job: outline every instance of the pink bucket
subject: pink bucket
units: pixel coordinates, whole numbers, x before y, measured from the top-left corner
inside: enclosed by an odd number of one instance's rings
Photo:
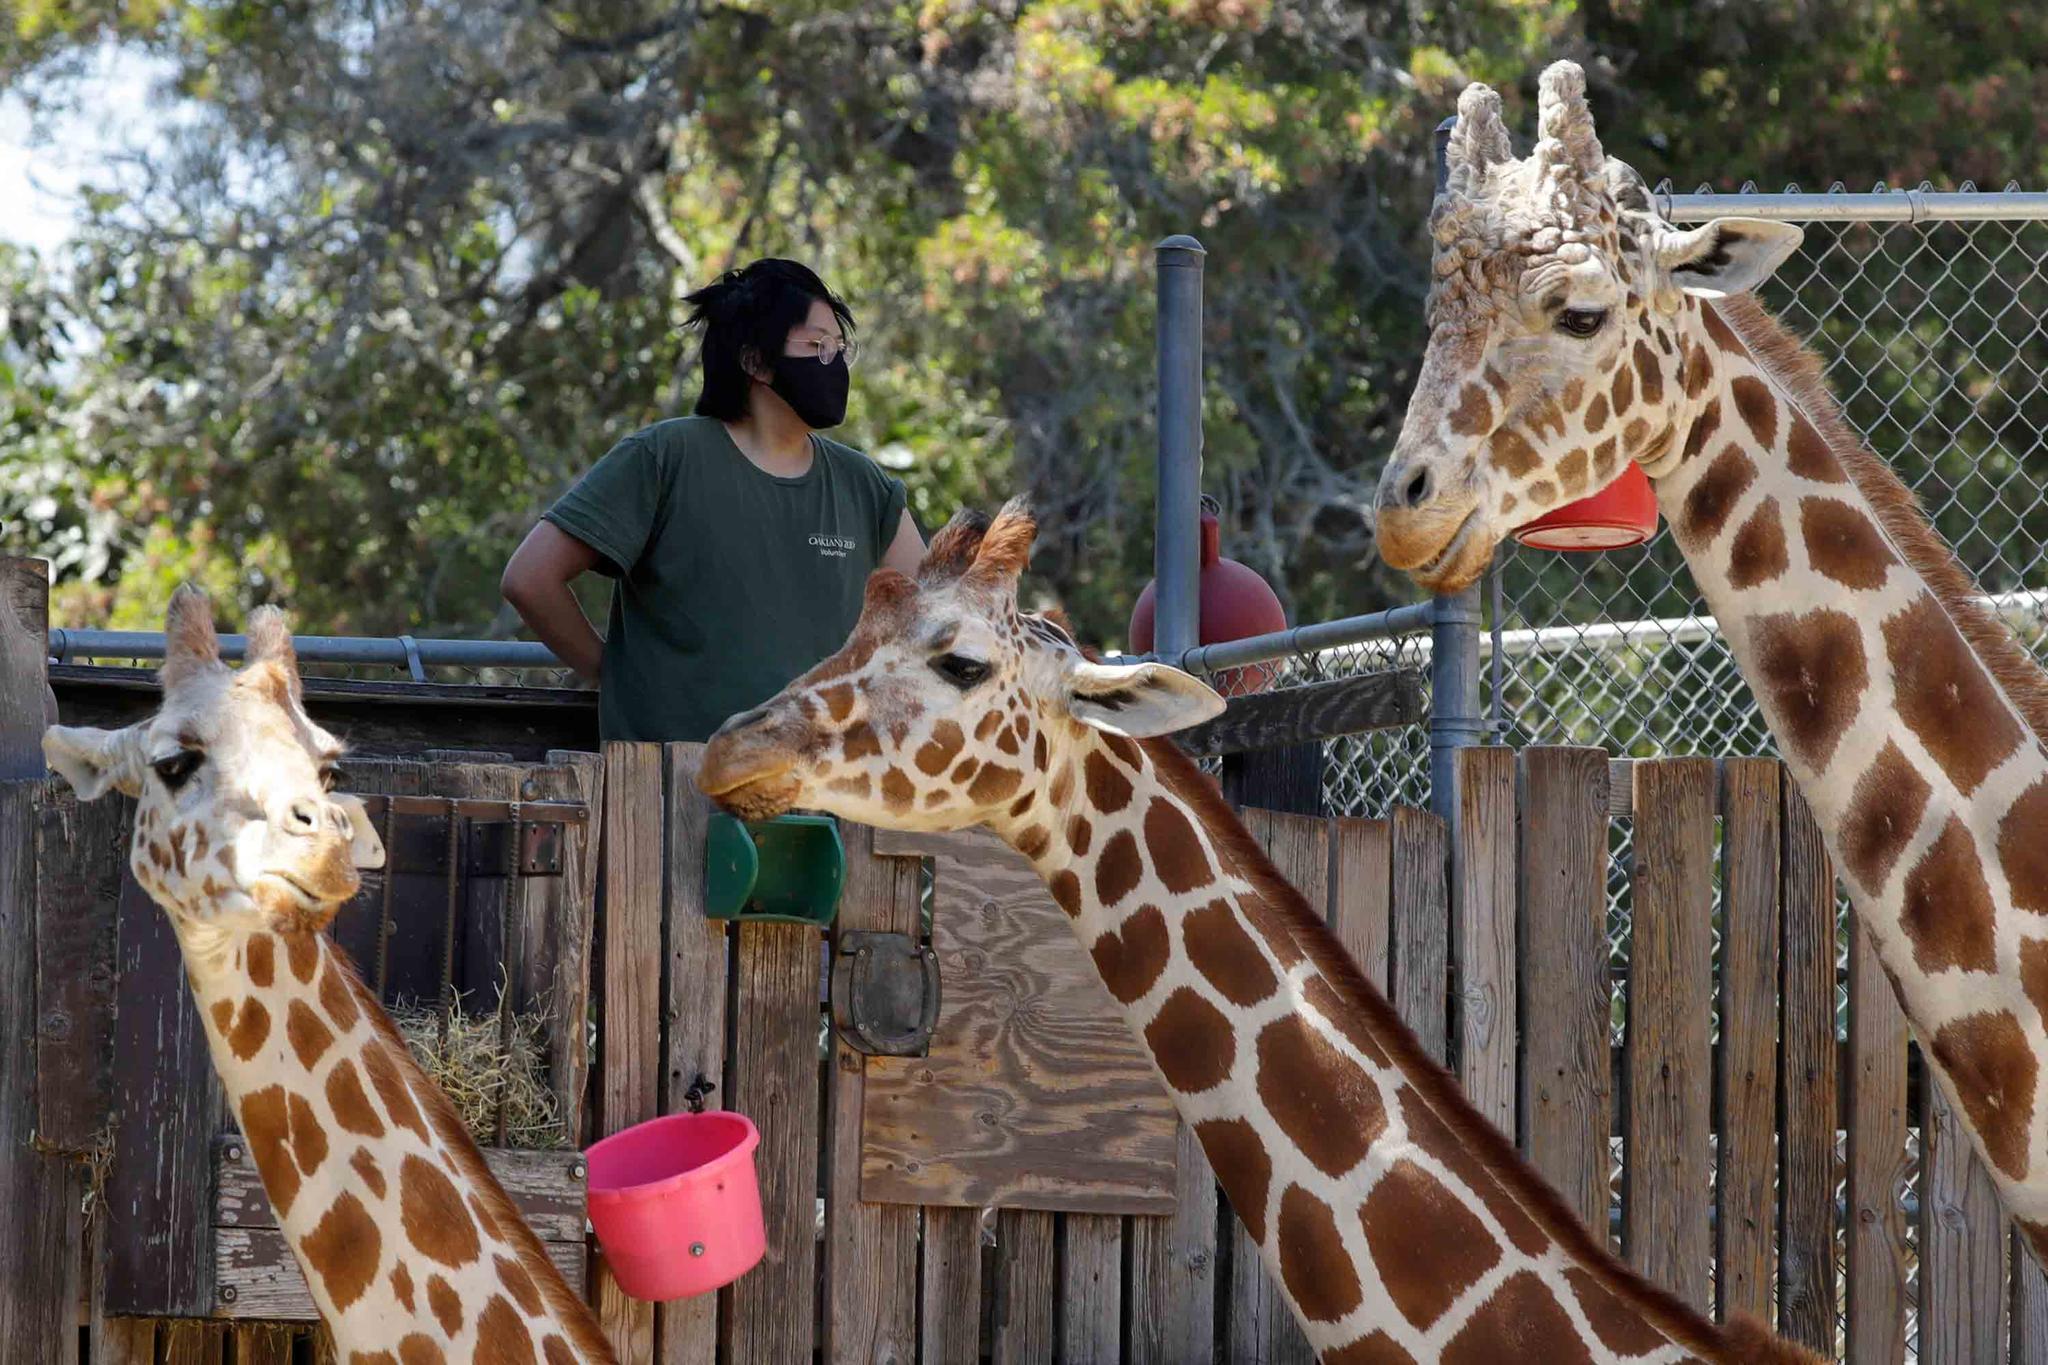
[[[666,1301],[708,1292],[731,1282],[759,1262],[766,1246],[754,1152],[760,1137],[747,1117],[727,1111],[673,1114],[640,1124],[597,1142],[586,1151],[588,1217],[620,1289],[637,1300]]]

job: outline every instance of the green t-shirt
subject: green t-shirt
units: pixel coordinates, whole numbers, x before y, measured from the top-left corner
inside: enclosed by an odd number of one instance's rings
[[[625,437],[545,514],[547,520],[598,552],[602,572],[617,578],[602,661],[599,732],[606,740],[703,741],[728,717],[761,703],[843,644],[859,617],[865,583],[895,537],[906,501],[905,486],[862,454],[814,434],[812,467],[800,477],[775,477],[748,461],[716,418],[692,417],[663,421]]]

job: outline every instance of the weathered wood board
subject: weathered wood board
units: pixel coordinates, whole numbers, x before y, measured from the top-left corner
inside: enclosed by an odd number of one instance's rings
[[[943,1006],[928,1057],[868,1059],[862,1125],[861,1196],[871,1202],[1010,1207],[1093,1213],[1170,1213],[1176,1189],[1177,1117],[1153,1070],[1060,911],[1029,864],[990,835],[972,832],[920,840],[937,853],[933,941],[943,981]]]

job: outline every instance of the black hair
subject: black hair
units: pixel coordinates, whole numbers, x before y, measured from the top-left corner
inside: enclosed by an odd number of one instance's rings
[[[796,261],[766,257],[741,269],[725,272],[715,282],[685,297],[692,310],[686,325],[703,329],[701,356],[703,387],[694,409],[697,414],[734,422],[747,414],[750,380],[743,362],[750,354],[769,366],[784,351],[789,331],[803,323],[814,301],[823,301],[849,335],[855,323],[845,303],[832,293],[816,273]]]

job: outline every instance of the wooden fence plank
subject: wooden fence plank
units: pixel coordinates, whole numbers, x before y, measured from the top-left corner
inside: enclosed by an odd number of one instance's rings
[[[1449,924],[1449,897],[1446,876],[1448,832],[1442,819],[1424,810],[1402,807],[1394,811],[1389,982],[1388,997],[1429,1054],[1441,1061],[1447,1060],[1446,978]]]
[[[110,1113],[116,909],[127,858],[132,801],[113,794],[94,802],[79,802],[64,783],[53,781],[42,788],[37,801],[36,988],[36,1128],[38,1144],[46,1149],[86,1153],[103,1141]]]
[[[1001,1209],[997,1220],[996,1291],[992,1340],[994,1365],[1033,1365],[1053,1359],[1055,1332],[1054,1297],[1058,1280],[1055,1263],[1054,1213],[1039,1210]]]
[[[920,1292],[920,1365],[979,1365],[981,1312],[981,1210],[937,1206],[924,1209],[923,1259]]]
[[[565,833],[561,876],[526,881],[527,894],[537,900],[536,916],[546,927],[546,954],[537,964],[536,985],[545,992],[545,1007],[554,1022],[548,1030],[550,1080],[573,1140],[580,1143],[587,1128],[588,1047],[582,1022],[588,1018],[599,855],[599,825],[602,815],[603,760],[597,755],[559,752],[549,754],[549,765],[533,773],[534,799],[581,801],[591,813],[580,838]],[[577,1021],[576,1026],[563,1027],[564,1021]]]
[[[1523,751],[1519,880],[1522,1028],[1520,1130],[1530,1162],[1558,1189],[1603,1245],[1609,1240],[1610,1156],[1606,1137],[1612,1127],[1611,976],[1607,935],[1608,771],[1604,749],[1539,746]]]
[[[1931,1079],[1922,1089],[1923,1164],[1921,1181],[1919,1359],[1923,1365],[1956,1365],[2002,1359],[2005,1343],[2007,1223],[1990,1176],[1976,1155],[1945,1089]]]
[[[1702,1312],[1709,1308],[1710,1222],[1702,1194],[1709,1186],[1711,915],[1714,796],[1712,761],[1672,758],[1634,767],[1634,889],[1627,1028],[1626,1164],[1624,1170],[1623,1241],[1630,1264]]]
[[[164,1365],[221,1365],[225,1340],[230,1331],[202,1322],[176,1321],[167,1325],[161,1336],[164,1346]]]
[[[723,1292],[720,1319],[721,1351],[728,1359],[774,1365],[812,1360],[815,1320],[816,1266],[815,1217],[819,1155],[819,933],[808,925],[762,923],[739,927],[730,1107],[751,1117],[762,1135],[757,1158],[768,1247],[761,1263]]]
[[[1517,1059],[1516,858],[1517,836],[1514,750],[1499,746],[1464,748],[1456,754],[1458,817],[1453,833],[1452,868],[1455,1057],[1461,1085],[1478,1111],[1512,1138],[1517,1120]]]
[[[148,1318],[106,1318],[101,1329],[94,1332],[91,1343],[90,1365],[157,1365],[157,1320]]]
[[[1121,1336],[1123,1219],[1100,1215],[1066,1214],[1059,1217],[1059,1358],[1063,1365],[1119,1365]]]
[[[291,1365],[293,1334],[291,1329],[269,1324],[245,1324],[236,1328],[234,1334],[235,1365]]]
[[[917,1207],[860,1201],[861,1133],[865,1077],[864,1058],[835,1034],[828,1092],[830,1132],[826,1169],[826,1204],[824,1361],[863,1365],[909,1364],[916,1359],[916,1294],[919,1215]],[[912,859],[875,857],[872,829],[842,825],[848,867],[835,934],[855,929],[900,933],[916,938],[919,932],[919,863]]]
[[[663,751],[656,745],[609,743],[604,747],[603,829],[603,995],[600,1012],[602,1071],[598,1120],[600,1133],[609,1134],[657,1116],[662,1060],[660,1048],[664,843],[661,815],[664,807]],[[622,1365],[651,1365],[655,1358],[654,1306],[624,1296],[599,1256],[592,1278],[600,1322]]]
[[[1850,1358],[1862,1365],[1904,1365],[1908,1249],[1900,1195],[1907,1169],[1907,1029],[1902,1009],[1860,921],[1852,916],[1850,925],[1848,1061],[1845,1079],[1850,1111],[1847,1127],[1847,1347]]]
[[[1722,763],[1722,937],[1719,990],[1720,1062],[1717,1070],[1719,1126],[1716,1237],[1718,1313],[1724,1320],[1737,1312],[1768,1322],[1775,1282],[1773,1265],[1776,1189],[1777,1028],[1781,768],[1775,760],[1730,758]]]
[[[2015,1232],[2011,1239],[2008,1259],[2011,1271],[2010,1316],[2010,1359],[2014,1365],[2043,1365],[2048,1362],[2048,1280],[2026,1241]]]
[[[1778,1253],[1779,1332],[1814,1349],[1832,1354],[1835,1341],[1835,1140],[1837,1105],[1837,1052],[1835,1042],[1836,923],[1834,874],[1816,822],[1791,781],[1780,781],[1784,804],[1781,853],[1782,977],[1780,1006],[1781,1094],[1779,1109],[1781,1178]]]
[[[1392,828],[1388,821],[1340,817],[1331,822],[1330,926],[1364,976],[1384,993],[1387,989],[1392,869]]]

